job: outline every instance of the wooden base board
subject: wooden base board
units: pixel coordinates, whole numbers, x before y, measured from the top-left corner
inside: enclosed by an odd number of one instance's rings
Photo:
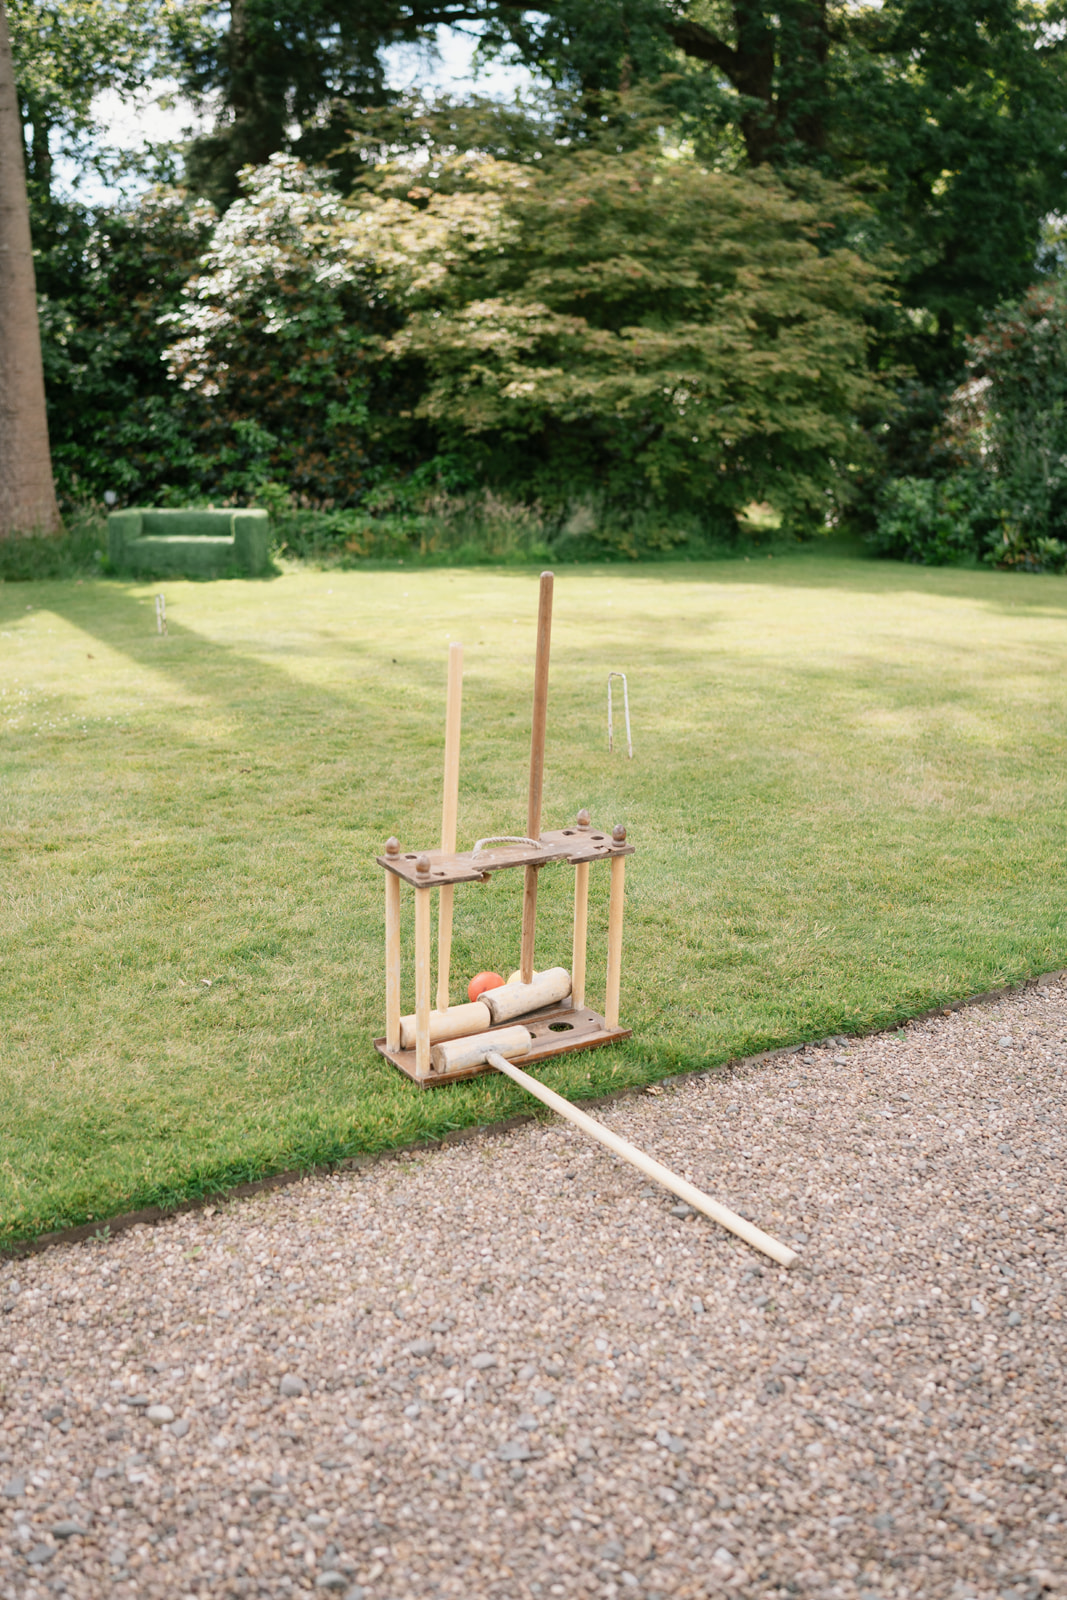
[[[569,1004],[510,1019],[508,1026],[525,1026],[533,1037],[532,1049],[517,1063],[525,1069],[543,1060],[562,1054],[616,1043],[631,1036],[632,1030],[625,1028],[609,1028],[602,1017],[588,1008],[573,1009]],[[421,1081],[415,1075],[415,1049],[392,1051],[386,1048],[385,1038],[374,1040],[375,1049],[404,1074],[424,1088],[436,1087],[493,1071],[493,1067],[482,1065],[446,1073],[431,1073]]]

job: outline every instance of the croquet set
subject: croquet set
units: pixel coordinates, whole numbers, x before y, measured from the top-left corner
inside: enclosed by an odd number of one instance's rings
[[[632,1035],[619,1021],[626,858],[634,852],[622,824],[598,828],[583,809],[570,827],[541,831],[554,575],[547,571],[540,578],[526,834],[480,838],[469,852],[456,852],[463,666],[462,644],[449,649],[441,849],[409,851],[391,837],[377,861],[385,876],[385,1034],[373,1042],[378,1052],[421,1088],[438,1087],[497,1070],[670,1191],[786,1267],[797,1258],[793,1252],[621,1138],[523,1070],[558,1055],[617,1043]],[[487,882],[495,872],[523,870],[520,969],[506,981],[497,973],[482,973],[469,985],[467,1001],[451,1004],[450,971],[455,888]],[[574,868],[572,966],[535,970],[538,875],[549,864]],[[599,863],[607,863],[610,874],[607,959],[603,1015],[586,1005],[589,873]],[[401,895],[404,884],[414,890],[414,1013],[402,1015]],[[432,896],[438,895],[437,983],[433,1006],[431,966]],[[626,696],[627,740],[632,756]]]
[[[570,827],[542,833],[541,822],[554,575],[544,573],[540,585],[526,835],[480,838],[470,852],[456,852],[463,657],[462,644],[450,646],[441,845],[439,851],[404,851],[394,837],[377,860],[386,873],[386,1033],[374,1043],[382,1054],[422,1087],[435,1087],[491,1069],[470,1042],[507,1023],[515,1045],[522,1044],[515,1029],[526,1029],[532,1041],[526,1050],[512,1049],[532,1061],[617,1042],[631,1035],[619,1022],[625,858],[634,852],[621,825],[608,830],[594,826],[584,810]],[[514,982],[486,973],[466,1004],[450,1004],[450,963],[455,887],[487,882],[493,873],[522,868],[523,876],[520,968]],[[539,872],[550,863],[574,867],[574,929],[571,967],[535,972],[535,944]],[[603,1016],[585,1005],[589,877],[590,866],[609,862],[608,955]],[[401,1016],[400,896],[404,884],[414,889],[415,1012]],[[431,1010],[431,896],[438,893],[437,1001]],[[494,1037],[495,1048],[510,1049],[503,1037]]]

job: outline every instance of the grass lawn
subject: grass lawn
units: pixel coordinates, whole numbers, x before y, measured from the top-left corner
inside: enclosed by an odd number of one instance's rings
[[[0,1007],[0,1241],[210,1190],[276,1170],[398,1144],[527,1108],[515,1087],[496,1077],[421,1094],[372,1051],[383,1025],[382,882],[373,858],[394,831],[407,849],[436,843],[448,640],[467,645],[459,839],[523,831],[536,594],[535,572],[398,571],[290,574],[267,582],[165,583],[170,636],[156,636],[152,586],[110,581],[0,585],[3,919]],[[630,863],[622,1010],[635,1035],[626,1045],[550,1063],[545,1079],[578,1097],[778,1044],[873,1026],[1067,961],[1064,903],[1067,584],[1053,577],[917,569],[821,550],[752,561],[562,570],[557,577],[544,826],[562,826],[585,804],[602,825],[624,820],[638,851]],[[517,966],[521,873],[457,891],[454,973]],[[570,871],[543,873],[537,963],[569,965]],[[636,758],[606,754],[605,678],[611,667],[628,671]],[[607,871],[593,869],[589,997],[601,998]]]

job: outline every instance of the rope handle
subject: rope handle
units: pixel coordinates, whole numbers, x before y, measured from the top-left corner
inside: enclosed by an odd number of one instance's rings
[[[509,844],[522,845],[536,849],[544,848],[539,841],[525,836],[489,836],[476,842],[472,852],[472,857],[486,852],[485,847],[489,845]]]

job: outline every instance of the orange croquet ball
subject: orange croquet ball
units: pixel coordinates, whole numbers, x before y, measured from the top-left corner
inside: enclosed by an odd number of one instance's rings
[[[468,997],[472,1003],[476,1001],[482,993],[488,990],[504,986],[504,978],[498,974],[490,971],[485,971],[476,975],[470,982],[468,986]]]

